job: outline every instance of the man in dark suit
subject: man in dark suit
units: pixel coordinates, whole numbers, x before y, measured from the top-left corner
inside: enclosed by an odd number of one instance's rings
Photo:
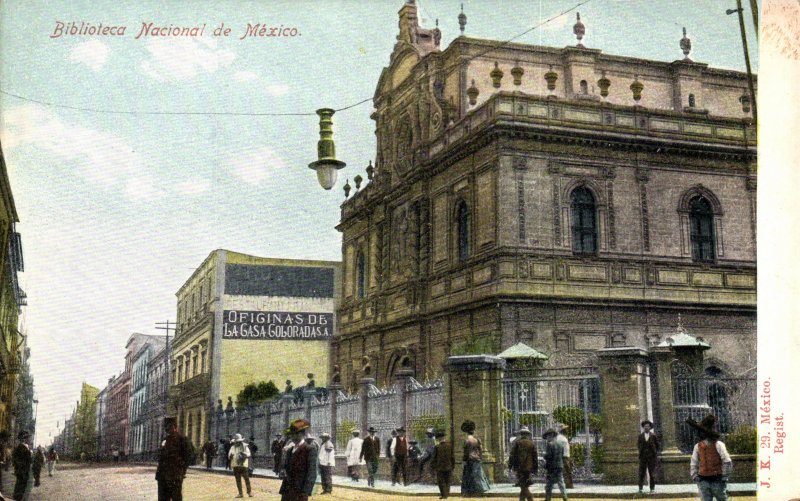
[[[25,430],[19,432],[18,437],[19,443],[14,449],[12,453],[12,462],[16,479],[14,490],[13,500],[21,500],[24,498],[30,474],[33,459],[31,450],[27,443],[30,434]]]
[[[397,435],[392,441],[390,446],[390,450],[393,461],[392,464],[392,486],[399,482],[401,476],[403,485],[408,485],[407,472],[407,463],[409,448],[408,440],[405,435],[406,431],[404,427],[400,427],[396,429]]]
[[[531,432],[527,427],[523,426],[519,431],[519,438],[514,441],[510,451],[509,468],[515,472],[520,488],[520,493],[519,497],[520,501],[533,501],[533,496],[529,488],[532,483],[531,475],[538,473],[538,456],[536,447],[533,441]]]
[[[452,478],[452,473],[454,468],[453,445],[445,439],[446,435],[443,430],[438,430],[433,433],[438,443],[434,447],[430,461],[431,467],[435,473],[438,487],[440,492],[440,499],[447,499],[449,495]]]
[[[159,459],[155,478],[158,483],[158,501],[182,501],[182,483],[194,452],[191,442],[178,432],[177,417],[165,417],[164,422],[166,437],[160,446]]]
[[[307,501],[313,491],[317,476],[318,459],[319,449],[315,443],[306,441],[306,434],[310,426],[310,422],[304,419],[296,419],[290,424],[289,431],[295,446],[284,453],[285,455],[286,474],[279,491],[281,495],[281,501]]]
[[[368,430],[369,435],[363,442],[359,460],[363,460],[367,463],[368,481],[368,486],[374,487],[376,473],[378,469],[380,452],[380,438],[375,436],[376,430],[372,425]]]
[[[650,493],[653,493],[655,488],[655,479],[654,475],[657,457],[660,446],[659,439],[652,430],[653,424],[650,420],[644,420],[641,424],[643,432],[639,434],[638,439],[639,467],[639,493],[643,491],[645,472],[649,474]]]

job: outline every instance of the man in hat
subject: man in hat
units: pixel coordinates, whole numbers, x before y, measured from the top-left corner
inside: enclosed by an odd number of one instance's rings
[[[640,423],[643,431],[639,434],[637,444],[638,448],[639,466],[639,493],[643,492],[645,473],[646,471],[649,476],[650,492],[653,493],[655,488],[655,478],[654,474],[658,452],[660,448],[659,439],[652,430],[653,424],[650,420],[645,420]]]
[[[361,454],[363,443],[363,439],[361,439],[359,430],[352,430],[352,436],[346,446],[345,453],[347,464],[347,471],[352,481],[358,482],[360,479],[360,465],[364,462]]]
[[[573,488],[572,465],[569,438],[567,435],[567,430],[569,426],[560,422],[557,426],[558,434],[556,437],[556,441],[560,443],[564,450],[563,457],[564,467],[563,474],[566,488]]]
[[[204,455],[205,459],[206,469],[210,470],[212,467],[213,458],[217,455],[217,449],[214,443],[209,440],[207,440],[202,447],[202,451]]]
[[[418,445],[418,442],[415,440],[409,440],[408,463],[408,469],[410,470],[412,479],[411,482],[418,481],[420,480],[420,459],[422,452]]]
[[[271,451],[273,455],[273,470],[276,475],[280,473],[281,465],[281,456],[283,447],[285,444],[285,440],[282,434],[276,432],[275,438],[271,445]]]
[[[396,429],[397,435],[392,441],[390,447],[391,457],[393,458],[392,465],[392,486],[399,482],[400,477],[402,475],[403,485],[408,485],[407,476],[407,463],[409,448],[408,440],[405,435],[406,430],[403,426]]]
[[[452,481],[452,474],[455,465],[454,460],[452,443],[447,441],[445,432],[442,430],[437,430],[433,433],[438,443],[434,446],[430,461],[432,470],[436,472],[436,479],[440,494],[440,499],[447,499],[450,491],[450,485]]]
[[[363,441],[360,455],[360,459],[364,460],[367,464],[368,482],[368,486],[373,487],[375,486],[375,476],[378,470],[380,451],[380,439],[376,435],[376,430],[374,427],[370,426],[368,430],[368,437]]]
[[[685,421],[698,431],[700,440],[694,447],[690,463],[690,475],[697,484],[703,501],[710,501],[714,499],[721,501],[727,501],[727,483],[732,467],[732,461],[724,443],[719,440],[720,436],[715,429],[717,418],[713,415],[708,415],[699,423],[690,418]]]
[[[238,498],[243,498],[242,483],[242,479],[244,479],[248,496],[253,497],[250,482],[249,468],[252,454],[240,433],[234,435],[233,441],[228,453],[229,458],[233,471],[238,492]]]
[[[554,429],[550,428],[541,437],[547,441],[546,450],[544,455],[546,472],[545,477],[545,501],[550,501],[552,497],[552,489],[554,484],[558,484],[562,497],[564,501],[568,499],[563,478],[563,447],[560,443],[556,441],[557,433]]]
[[[418,474],[420,481],[425,482],[427,479],[427,475],[425,469],[426,464],[431,460],[436,445],[435,436],[434,437],[435,432],[433,428],[428,428],[426,431],[426,440],[423,446],[423,452],[419,462],[419,470]]]
[[[284,452],[285,456],[286,474],[279,491],[282,496],[280,501],[307,501],[313,491],[317,476],[318,457],[319,451],[314,441],[309,443],[305,439],[310,423],[304,419],[295,419],[290,425],[288,431],[292,441],[295,445]]]
[[[160,446],[159,459],[155,477],[158,483],[158,501],[182,501],[182,483],[194,452],[191,442],[178,432],[177,417],[165,417],[164,422],[166,437]]]
[[[533,483],[531,476],[538,472],[538,456],[536,447],[532,439],[531,431],[525,425],[518,431],[518,437],[512,444],[509,461],[509,469],[515,472],[520,488],[520,493],[519,497],[520,501],[533,501],[533,495],[530,491],[530,487]]]
[[[27,441],[29,438],[29,433],[23,430],[18,433],[19,444],[14,449],[12,453],[12,461],[16,482],[15,482],[13,498],[16,500],[22,500],[24,497],[30,474],[32,463],[32,453]]]
[[[332,475],[335,464],[335,451],[334,444],[331,442],[329,433],[323,431],[320,435],[321,444],[318,457],[319,461],[319,467],[321,475],[321,481],[323,490],[322,494],[332,494]]]

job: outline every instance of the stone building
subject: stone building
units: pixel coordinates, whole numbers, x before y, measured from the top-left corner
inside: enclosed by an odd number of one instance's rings
[[[177,292],[177,331],[171,350],[171,381],[167,411],[178,417],[179,427],[198,448],[209,435],[209,414],[229,400],[235,402],[237,395],[247,384],[271,380],[282,389],[285,380],[292,380],[297,387],[306,384],[307,373],[315,373],[317,384],[326,385],[329,366],[329,345],[334,329],[334,310],[340,282],[339,262],[277,259],[252,256],[225,250],[214,250]]]
[[[342,204],[339,228],[343,238],[343,293],[332,357],[346,386],[354,391],[367,365],[380,386],[391,382],[400,368],[410,369],[419,380],[440,376],[448,355],[467,353],[498,353],[521,341],[549,357],[548,367],[598,366],[597,350],[619,346],[652,347],[674,333],[679,323],[709,344],[705,365],[730,375],[756,367],[756,139],[746,75],[691,60],[690,38],[675,39],[677,61],[663,62],[612,55],[580,43],[584,25],[576,22],[577,45],[557,48],[460,37],[441,49],[439,30],[421,28],[413,0],[399,9],[399,37],[374,94],[377,153],[368,183]]]
[[[167,391],[169,384],[169,376],[168,365],[169,355],[165,343],[160,348],[156,348],[148,364],[147,389],[147,401],[142,417],[144,421],[144,429],[143,451],[148,459],[155,459],[158,452],[163,434],[163,419],[166,415]]]
[[[139,349],[132,357],[131,382],[131,398],[129,411],[130,415],[131,435],[128,453],[132,459],[144,459],[146,453],[150,452],[149,445],[152,441],[150,435],[155,432],[160,438],[162,429],[152,430],[151,425],[151,415],[150,406],[152,402],[150,396],[151,389],[150,378],[151,374],[150,365],[157,352],[164,351],[166,342],[164,336],[148,336]]]

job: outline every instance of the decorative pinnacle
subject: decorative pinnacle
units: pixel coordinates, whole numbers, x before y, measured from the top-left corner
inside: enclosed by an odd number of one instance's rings
[[[687,32],[684,26],[682,30],[683,32],[683,37],[680,41],[680,47],[682,50],[685,57],[684,58],[685,61],[690,61],[689,54],[692,48],[691,41],[687,36]]]
[[[465,27],[467,23],[467,16],[464,14],[463,3],[461,5],[461,12],[458,16],[458,20],[460,28],[460,31],[462,36],[464,35]]]
[[[573,27],[573,31],[577,38],[578,42],[577,47],[583,47],[582,40],[585,34],[585,25],[581,22],[579,13],[577,13],[577,22]]]

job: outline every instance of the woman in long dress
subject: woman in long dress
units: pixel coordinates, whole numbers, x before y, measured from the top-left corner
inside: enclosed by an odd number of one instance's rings
[[[462,496],[471,496],[480,495],[489,490],[490,486],[482,467],[481,461],[482,457],[482,444],[480,440],[474,436],[476,424],[472,421],[468,420],[461,424],[461,431],[468,434],[464,444],[464,468],[462,477],[461,492]]]

